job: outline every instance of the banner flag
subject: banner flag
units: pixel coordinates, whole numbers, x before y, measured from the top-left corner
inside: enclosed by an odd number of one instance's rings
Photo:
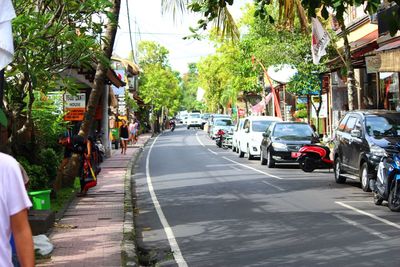
[[[330,41],[330,38],[327,32],[323,27],[319,20],[316,18],[312,18],[312,44],[311,48],[313,60],[314,65],[315,64],[319,64],[319,62],[322,56],[326,55],[326,48]]]
[[[0,37],[1,35],[0,42],[0,70],[6,67],[12,60],[14,53],[14,49],[12,31],[11,20],[16,16],[11,0],[0,0]]]

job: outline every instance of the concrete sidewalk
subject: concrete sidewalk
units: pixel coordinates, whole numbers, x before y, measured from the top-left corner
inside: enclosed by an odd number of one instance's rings
[[[133,229],[133,216],[131,205],[130,179],[132,166],[140,151],[150,138],[152,134],[141,134],[136,145],[128,147],[126,155],[121,155],[120,150],[113,150],[113,155],[101,164],[102,170],[98,177],[97,186],[89,190],[87,196],[75,198],[66,210],[62,219],[56,223],[49,237],[54,246],[51,259],[39,260],[36,266],[94,266],[98,267],[105,266],[120,266],[124,265],[135,266],[134,262],[123,262],[122,255],[127,253],[128,258],[132,258],[135,252],[134,242],[124,242],[124,233],[131,236]]]

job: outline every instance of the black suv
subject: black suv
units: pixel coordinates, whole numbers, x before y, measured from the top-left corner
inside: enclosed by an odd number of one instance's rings
[[[371,110],[369,111],[353,111],[349,112],[340,120],[339,125],[335,132],[334,141],[334,162],[335,181],[338,183],[344,183],[347,178],[359,180],[364,191],[369,191],[369,179],[376,177],[376,168],[380,161],[382,156],[389,155],[396,152],[395,146],[400,140],[400,113],[398,112],[383,110]]]

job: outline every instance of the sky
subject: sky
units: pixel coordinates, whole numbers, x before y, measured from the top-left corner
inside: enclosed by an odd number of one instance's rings
[[[200,41],[192,39],[186,40],[181,39],[185,36],[190,35],[189,26],[195,27],[199,17],[192,13],[190,14],[178,15],[174,23],[173,15],[169,13],[162,15],[161,10],[161,0],[131,1],[127,0],[121,2],[121,8],[119,22],[119,26],[114,47],[114,54],[122,58],[127,58],[131,50],[126,2],[129,2],[129,12],[130,16],[133,46],[135,50],[135,44],[141,40],[149,40],[154,41],[165,47],[169,50],[169,61],[173,69],[183,73],[187,72],[187,67],[188,63],[199,61],[201,57],[204,57],[214,52],[214,48],[212,44],[206,40]],[[240,18],[241,12],[241,8],[246,4],[254,0],[235,0],[233,6],[229,8],[231,12],[236,19]]]

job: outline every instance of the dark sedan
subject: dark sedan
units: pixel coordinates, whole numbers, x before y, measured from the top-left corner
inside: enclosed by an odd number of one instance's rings
[[[276,162],[285,163],[292,163],[296,161],[296,159],[292,157],[291,152],[297,152],[304,144],[310,144],[320,142],[318,137],[309,124],[298,122],[273,122],[263,135],[263,139],[261,145],[261,155],[260,159],[262,165],[266,165],[270,168],[274,167]]]

